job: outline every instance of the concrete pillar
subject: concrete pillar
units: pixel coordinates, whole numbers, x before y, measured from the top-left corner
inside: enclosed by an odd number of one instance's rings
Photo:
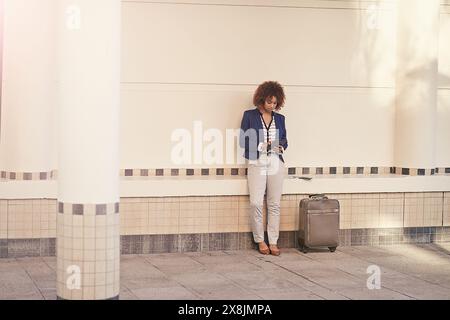
[[[438,78],[439,11],[440,0],[398,0],[397,61],[396,86],[396,109],[394,162],[396,167],[407,168],[419,168],[428,169],[428,173],[435,168],[437,98]]]
[[[119,294],[120,266],[119,201],[119,135],[121,0],[58,0],[57,40],[58,74],[58,117],[59,121],[58,162],[57,265],[57,297],[63,299],[117,299]]]

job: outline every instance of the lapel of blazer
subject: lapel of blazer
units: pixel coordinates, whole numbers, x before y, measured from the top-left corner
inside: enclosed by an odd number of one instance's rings
[[[253,113],[254,115],[254,121],[256,122],[257,126],[257,128],[255,129],[261,130],[259,129],[263,129],[263,127],[260,116],[259,110],[256,108],[255,108]]]

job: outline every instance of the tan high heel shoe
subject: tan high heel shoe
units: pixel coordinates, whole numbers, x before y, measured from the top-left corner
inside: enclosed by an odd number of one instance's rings
[[[264,241],[259,243],[258,244],[258,249],[261,254],[268,255],[270,252],[270,250],[266,243]]]
[[[269,248],[271,254],[275,256],[279,256],[281,252],[280,253],[280,249],[276,246],[278,245],[270,245]]]

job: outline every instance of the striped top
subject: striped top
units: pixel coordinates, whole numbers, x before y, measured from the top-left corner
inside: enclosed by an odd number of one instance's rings
[[[262,151],[262,145],[268,141],[268,136],[269,134],[269,139],[272,143],[273,142],[276,140],[276,128],[275,117],[272,118],[272,123],[271,121],[270,126],[267,131],[267,129],[266,125],[262,116],[260,116],[260,117],[262,124],[264,135],[264,139],[260,144],[258,148],[259,151]],[[274,152],[270,151],[266,155],[273,154],[273,153]]]
[[[267,142],[267,138],[268,132],[269,131],[269,140],[273,142],[276,140],[276,126],[275,119],[274,117],[270,126],[268,131],[264,122],[263,117],[260,117],[261,119],[262,124],[264,133],[264,142]]]

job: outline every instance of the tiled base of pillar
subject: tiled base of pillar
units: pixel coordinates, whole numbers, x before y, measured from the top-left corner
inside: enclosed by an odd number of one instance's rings
[[[230,233],[190,234],[146,235],[131,235],[121,236],[121,254],[141,254],[208,251],[257,249],[250,232],[240,233]],[[374,245],[391,245],[405,243],[429,243],[450,242],[450,227],[412,227],[408,228],[364,229],[344,229],[339,231],[339,241],[341,246]],[[44,256],[55,256],[56,238],[48,239],[0,239],[0,258],[10,258]],[[278,244],[281,248],[298,248],[297,237],[297,231],[281,231]]]
[[[101,299],[104,300],[120,300],[119,297],[119,295],[116,296],[111,298],[105,299]],[[63,298],[62,298],[58,296],[57,295],[57,300],[68,300]]]

